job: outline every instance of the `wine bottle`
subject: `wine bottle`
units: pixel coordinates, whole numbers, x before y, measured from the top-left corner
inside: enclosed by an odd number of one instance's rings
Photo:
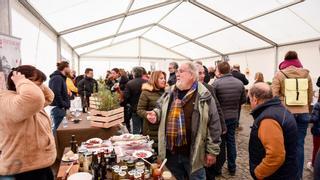
[[[116,164],[117,164],[117,156],[115,152],[115,149],[113,149],[111,153],[109,161],[112,161],[110,162],[112,166]]]
[[[71,150],[73,153],[77,153],[77,141],[75,139],[75,135],[72,135],[71,138],[70,144]]]
[[[91,168],[92,170],[93,180],[99,180],[99,166],[97,154],[94,154],[93,152],[92,159]]]
[[[102,153],[101,151],[100,156],[100,162],[99,166],[100,170],[100,180],[106,180],[107,171],[106,167],[107,169],[107,164],[106,159],[103,151]]]

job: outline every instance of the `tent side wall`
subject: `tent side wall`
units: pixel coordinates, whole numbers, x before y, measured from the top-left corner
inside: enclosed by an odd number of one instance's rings
[[[22,64],[28,64],[33,65],[40,69],[48,76],[55,68],[56,61],[57,57],[57,38],[55,34],[48,29],[17,1],[11,1],[12,27],[12,35],[21,38],[21,50]]]

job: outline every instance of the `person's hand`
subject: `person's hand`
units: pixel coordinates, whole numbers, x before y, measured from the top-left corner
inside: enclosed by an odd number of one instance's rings
[[[19,81],[26,79],[25,76],[26,75],[24,75],[19,72],[13,71],[13,74],[11,78],[15,85],[17,85]]]
[[[147,114],[147,118],[150,123],[155,124],[157,120],[157,116],[155,112],[153,111],[148,111],[146,112]]]
[[[216,156],[215,155],[207,154],[206,155],[205,160],[205,164],[208,168],[209,167],[216,163]]]
[[[227,133],[227,129],[226,129],[222,131],[222,133],[223,135]]]

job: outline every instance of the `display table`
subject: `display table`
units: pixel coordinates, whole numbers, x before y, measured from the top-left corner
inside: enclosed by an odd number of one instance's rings
[[[77,142],[78,140],[78,145],[80,145],[80,143],[85,141],[91,138],[93,138],[97,137],[103,139],[107,139],[114,135],[118,135],[119,133],[120,128],[119,126],[115,126],[107,129],[103,128],[91,127],[90,122],[87,118],[87,114],[82,114],[81,119],[82,119],[80,122],[76,124],[71,121],[68,121],[68,126],[64,128],[62,122],[60,125],[57,130],[56,135],[56,136],[57,158],[60,160],[63,154],[64,148],[70,146],[70,142],[72,134],[73,135],[75,135]]]
[[[66,172],[69,167],[70,167],[71,163],[69,163],[61,161],[57,175],[57,180],[64,180],[66,177]],[[67,175],[69,176],[78,172],[79,170],[79,164],[74,164],[70,170],[69,174]],[[69,151],[70,149],[70,147],[67,147],[65,148],[63,153],[65,153]],[[166,166],[164,166],[164,170],[167,171],[169,171]],[[169,180],[176,180],[176,179],[173,175],[172,178]],[[108,179],[112,179],[110,175],[110,174],[109,172]]]

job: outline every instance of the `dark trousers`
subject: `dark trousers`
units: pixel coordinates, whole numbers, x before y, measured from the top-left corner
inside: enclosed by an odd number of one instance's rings
[[[238,118],[236,122],[236,127],[237,129],[240,125],[240,121],[241,109],[241,105],[239,105],[238,114]]]
[[[298,140],[297,147],[297,154],[298,168],[298,172],[299,178],[301,178],[303,177],[304,159],[304,151],[305,137],[306,137],[309,120],[309,114],[307,113],[303,113],[299,114],[294,114],[295,119],[296,119],[298,130],[298,137],[297,142]]]
[[[9,176],[0,176],[0,180],[54,180],[54,177],[52,171],[50,167],[46,168],[31,171],[18,174]]]
[[[132,112],[132,123],[133,127],[132,128],[133,132],[131,133],[136,134],[141,134],[142,132],[143,123],[143,119],[135,112]]]
[[[320,151],[319,149],[315,158],[314,167],[314,180],[320,180]]]
[[[220,175],[222,170],[222,168],[226,160],[226,134],[222,134],[224,135],[221,135],[220,153],[217,157],[216,159],[216,163],[210,167],[206,168],[206,176],[208,180],[214,180],[216,176]]]
[[[314,166],[315,159],[320,146],[320,136],[313,136],[313,146],[312,161],[312,165]]]
[[[64,108],[56,107],[54,107],[51,111],[51,116],[53,121],[52,130],[53,128],[53,133],[55,133],[63,119],[66,115],[66,112]]]
[[[90,97],[84,96],[80,96],[81,98],[82,105],[83,109],[83,112],[85,112],[87,108],[88,109],[90,106]]]
[[[125,105],[124,108],[124,121],[128,131],[131,132],[131,130],[132,130],[130,121],[132,117],[132,113],[130,105]]]
[[[177,180],[184,180],[188,177],[189,180],[206,180],[206,176],[205,169],[203,168],[200,169],[191,174],[190,173],[190,161],[189,157],[186,156],[181,154],[173,154],[168,151],[167,152],[167,161],[166,165],[167,167],[173,174]]]
[[[226,122],[227,129],[226,138],[227,158],[228,164],[228,170],[231,171],[235,171],[236,169],[236,158],[237,154],[236,149],[235,137],[236,123],[236,119],[228,119],[224,122]]]

